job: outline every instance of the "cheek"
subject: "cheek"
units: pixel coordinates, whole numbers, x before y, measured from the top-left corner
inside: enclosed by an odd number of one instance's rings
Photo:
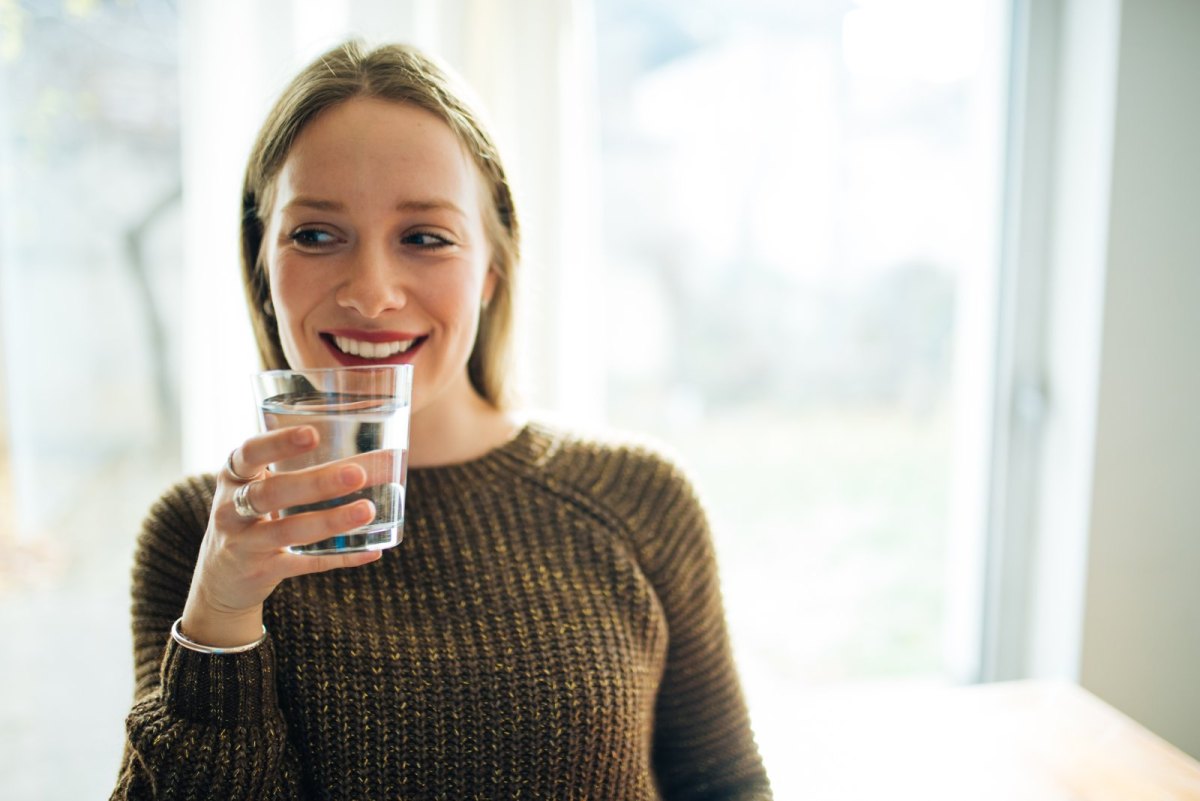
[[[448,322],[453,320],[456,325],[465,327],[469,321],[478,317],[479,306],[482,288],[482,279],[469,270],[463,270],[450,274],[445,274],[440,279],[426,282],[419,290],[420,297],[429,310]]]
[[[323,295],[324,289],[315,282],[313,272],[300,269],[288,268],[287,264],[271,264],[268,268],[268,276],[272,299],[278,317],[282,324],[289,324],[307,312]]]

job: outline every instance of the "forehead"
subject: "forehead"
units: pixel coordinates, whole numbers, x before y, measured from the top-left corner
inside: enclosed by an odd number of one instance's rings
[[[438,197],[465,204],[478,198],[481,181],[476,166],[451,128],[432,112],[407,104],[373,98],[354,98],[323,111],[302,130],[293,143],[276,181],[276,209],[298,194],[346,203],[363,202],[380,195],[397,195],[399,200],[420,196]]]

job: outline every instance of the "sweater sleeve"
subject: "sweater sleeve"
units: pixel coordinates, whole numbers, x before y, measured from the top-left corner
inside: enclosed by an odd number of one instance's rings
[[[133,708],[126,721],[127,739],[118,783],[110,799],[302,799],[294,756],[288,750],[285,725],[276,695],[274,648],[269,636],[260,647],[236,654],[208,655],[178,646],[169,635],[172,623],[182,614],[212,501],[213,480],[208,477],[190,479],[174,487],[153,507],[143,527],[135,553],[132,588],[132,621],[136,686]]]
[[[689,799],[770,799],[773,795],[755,743],[730,644],[711,534],[704,510],[685,476],[671,464],[652,457],[626,476],[636,495],[629,511],[644,571],[655,587],[669,625],[667,661],[656,706],[654,763],[664,798],[673,801]]]

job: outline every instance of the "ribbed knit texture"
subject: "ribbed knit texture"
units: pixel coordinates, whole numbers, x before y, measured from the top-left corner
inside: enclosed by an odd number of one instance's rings
[[[269,635],[261,647],[240,654],[204,655],[176,646],[169,637],[170,624],[181,614],[212,501],[214,477],[195,477],[176,486],[153,507],[139,541],[132,580],[136,697],[127,725],[126,755],[113,799],[769,799],[770,790],[756,749],[729,648],[711,540],[703,512],[685,478],[671,463],[641,447],[599,444],[531,423],[510,443],[467,465],[410,470],[403,542],[368,566],[288,579],[267,600],[264,616]]]

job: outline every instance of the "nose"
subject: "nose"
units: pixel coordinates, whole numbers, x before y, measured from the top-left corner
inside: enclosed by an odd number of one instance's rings
[[[365,244],[354,250],[350,260],[344,267],[344,274],[335,294],[336,302],[343,308],[352,309],[365,318],[375,318],[387,312],[403,308],[407,301],[407,293],[404,283],[404,270],[398,259],[388,252],[386,246]]]

